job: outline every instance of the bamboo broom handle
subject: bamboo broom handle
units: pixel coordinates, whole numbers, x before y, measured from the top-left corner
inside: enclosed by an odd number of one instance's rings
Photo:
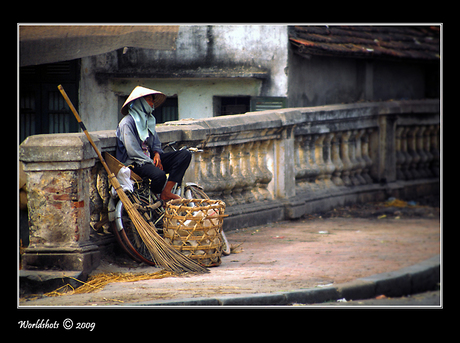
[[[113,175],[101,154],[95,144],[87,130],[79,115],[68,96],[65,91],[62,85],[58,85],[58,88],[63,97],[73,113],[79,124],[81,128],[85,134],[88,140],[92,146],[94,150],[98,156],[101,162],[108,174],[111,179],[111,181],[115,181],[116,180],[115,175]],[[114,188],[117,188],[115,184],[113,184]],[[119,183],[118,186],[120,186]],[[118,184],[118,179],[117,182]]]

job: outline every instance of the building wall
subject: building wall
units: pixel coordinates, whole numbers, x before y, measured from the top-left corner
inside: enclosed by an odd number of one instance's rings
[[[439,91],[434,91],[432,96],[427,92],[427,87],[434,87],[428,85],[427,72],[431,68],[431,64],[425,63],[357,59],[338,57],[312,56],[308,59],[297,55],[290,51],[289,58],[289,107],[303,107],[356,102],[361,101],[377,101],[419,99],[429,97],[439,97]]]
[[[304,107],[353,102],[364,99],[365,93],[365,64],[363,60],[336,58],[332,57],[312,56],[308,59],[299,56],[291,52],[289,63],[289,107]]]
[[[381,60],[374,63],[374,100],[398,100],[421,99],[426,97],[426,75],[425,70],[428,64],[418,63],[405,63]]]
[[[88,130],[91,131],[111,129],[116,129],[118,122],[118,114],[121,110],[118,107],[118,97],[108,86],[108,82],[103,82],[96,80],[95,73],[99,64],[106,64],[107,57],[113,53],[87,57],[81,59],[81,75],[79,93],[79,113]]]
[[[178,96],[179,119],[192,118],[205,118],[213,116],[213,96],[267,96],[286,97],[288,90],[287,64],[288,60],[288,34],[286,25],[273,25],[269,26],[259,25],[191,25],[180,27],[175,50],[166,51],[132,48],[122,49],[105,54],[82,58],[79,102],[82,117],[90,131],[110,129],[115,129],[119,119],[119,97],[127,96],[136,85],[143,85],[163,92],[168,96]]]

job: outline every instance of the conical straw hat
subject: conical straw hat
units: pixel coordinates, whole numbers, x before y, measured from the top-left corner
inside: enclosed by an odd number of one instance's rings
[[[121,113],[124,115],[127,115],[129,111],[128,109],[131,102],[139,98],[149,95],[154,95],[154,108],[156,109],[162,105],[166,99],[166,95],[159,91],[158,91],[140,86],[137,86],[131,93],[128,98],[123,105],[121,109]]]

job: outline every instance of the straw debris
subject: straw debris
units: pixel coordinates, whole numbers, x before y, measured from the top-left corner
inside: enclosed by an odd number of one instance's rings
[[[240,246],[244,243],[241,243],[237,244],[231,244],[231,254],[237,254],[242,252],[245,250]]]
[[[88,281],[86,282],[73,278],[72,279],[82,283],[82,287],[74,288],[69,283],[51,292],[43,294],[46,296],[51,297],[66,295],[81,294],[92,293],[100,291],[108,284],[116,282],[133,282],[154,279],[158,279],[175,276],[175,273],[164,270],[152,273],[99,273],[89,277]]]

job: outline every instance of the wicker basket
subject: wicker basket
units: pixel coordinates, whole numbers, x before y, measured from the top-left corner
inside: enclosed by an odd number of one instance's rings
[[[227,215],[224,214],[225,210],[225,203],[219,200],[199,199],[180,199],[167,202],[163,224],[164,238],[169,243],[177,250],[207,267],[216,266],[220,265],[223,245],[223,241],[221,236],[223,220]]]

